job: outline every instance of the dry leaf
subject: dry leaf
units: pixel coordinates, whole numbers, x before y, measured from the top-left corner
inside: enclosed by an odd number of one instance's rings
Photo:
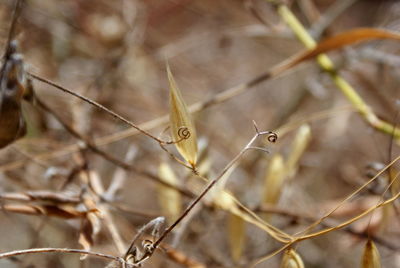
[[[379,268],[381,267],[380,260],[380,256],[378,251],[373,241],[369,240],[368,240],[365,246],[362,258],[361,264],[361,268]]]
[[[177,142],[176,145],[177,149],[182,156],[188,163],[194,167],[196,163],[197,159],[197,140],[195,128],[190,114],[186,105],[179,90],[168,65],[167,66],[167,71],[170,87],[170,125],[173,139]]]
[[[159,196],[159,201],[163,214],[167,215],[167,219],[172,222],[178,218],[181,213],[182,205],[181,194],[177,191],[161,184],[158,189],[159,191],[158,198]],[[159,169],[159,175],[160,179],[172,185],[178,185],[178,180],[170,166],[165,163],[161,163]]]
[[[328,52],[334,50],[339,49],[345,46],[362,42],[375,39],[385,39],[400,40],[400,34],[395,32],[380,29],[370,28],[358,28],[360,29],[355,29],[341,33],[322,41],[317,44],[315,48],[299,53],[278,65],[271,70],[269,74],[270,76],[274,77],[295,66],[303,62],[314,58],[320,54]]]
[[[281,268],[304,268],[304,264],[301,258],[296,252],[296,251],[292,249],[289,249],[284,252],[284,253],[280,267]]]

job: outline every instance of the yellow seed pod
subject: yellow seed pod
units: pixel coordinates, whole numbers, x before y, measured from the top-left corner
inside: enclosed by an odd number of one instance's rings
[[[269,163],[265,178],[263,196],[263,203],[266,204],[276,205],[279,199],[285,177],[285,171],[283,157],[279,154],[275,154],[272,158]]]
[[[365,246],[361,262],[361,268],[381,268],[380,260],[380,256],[378,251],[375,245],[372,240],[368,240]]]
[[[181,213],[182,205],[181,194],[177,191],[161,184],[158,188],[158,193],[159,203],[163,213],[166,215],[168,220],[172,222],[178,218]],[[159,167],[159,171],[158,173],[161,180],[166,182],[172,185],[178,185],[179,182],[173,171],[169,165],[165,163],[161,163]]]
[[[294,249],[289,249],[284,252],[284,253],[280,267],[281,268],[304,268],[304,264],[301,258],[296,252]]]
[[[285,165],[289,177],[293,176],[296,172],[299,160],[305,151],[310,142],[311,138],[311,129],[309,125],[305,124],[300,127],[292,144],[292,148]]]
[[[197,140],[195,128],[190,114],[179,89],[171,72],[168,64],[167,66],[167,71],[170,88],[170,124],[172,136],[175,142],[175,144],[178,151],[187,162],[194,167],[196,163],[197,159]]]
[[[233,214],[230,214],[228,220],[228,227],[229,239],[230,251],[232,259],[236,262],[240,262],[239,261],[242,256],[245,242],[245,222],[242,218],[237,215]]]

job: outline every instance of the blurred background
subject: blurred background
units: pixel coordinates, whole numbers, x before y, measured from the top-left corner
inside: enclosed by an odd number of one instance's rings
[[[281,19],[272,4],[261,0],[67,0],[25,0],[15,35],[29,71],[90,98],[137,124],[152,122],[148,132],[169,140],[168,121],[157,124],[154,120],[169,113],[169,87],[165,67],[168,62],[187,105],[211,99],[215,94],[251,80],[304,48]],[[31,103],[24,102],[23,109],[28,126],[28,135],[0,152],[0,189],[2,204],[0,227],[0,252],[37,247],[89,248],[93,251],[121,256],[121,248],[127,248],[139,228],[157,216],[166,216],[168,226],[206,184],[169,157],[153,139],[137,134],[124,124],[89,104],[38,81],[34,81],[35,94],[66,122],[109,154],[134,166],[141,172],[127,172],[83,147],[51,114]],[[279,139],[274,145],[258,140],[256,146],[266,147],[269,153],[259,150],[247,151],[224,185],[241,203],[280,229],[292,234],[302,230],[357,189],[400,152],[391,135],[378,132],[365,122],[331,80],[313,61],[292,69],[275,79],[259,83],[240,94],[193,114],[201,153],[199,165],[203,174],[212,179],[240,152],[255,133],[253,119],[260,130],[278,131]],[[213,193],[163,242],[174,250],[159,250],[143,267],[249,267],[253,261],[277,249],[282,245],[260,229],[218,206],[220,195]],[[344,229],[296,244],[295,248],[307,267],[358,267],[368,232],[373,237],[380,252],[383,267],[400,267],[399,216],[396,202],[385,209],[379,210]],[[398,97],[400,56],[399,42],[385,40],[369,42],[330,53],[338,69],[379,117],[395,124],[399,123]],[[356,27],[377,27],[400,31],[400,1],[374,0],[299,0],[286,3],[317,41]],[[0,260],[0,267],[105,267],[107,260],[90,257],[81,262],[76,254],[36,254]],[[319,228],[333,226],[360,213],[378,202],[387,186],[389,175],[381,175],[378,180],[347,203]],[[0,45],[5,47],[15,0],[0,0]],[[148,173],[175,184],[189,193],[184,195],[149,179]],[[26,192],[58,193],[78,200],[67,202],[37,196]],[[279,254],[256,267],[278,267],[282,258]],[[271,159],[275,159],[284,171],[282,176],[272,175]],[[100,211],[95,217],[83,216],[77,212],[96,208]],[[102,185],[104,192],[93,190],[92,179]],[[188,262],[174,258],[173,253],[181,254]],[[170,151],[179,156],[173,146],[167,146]]]

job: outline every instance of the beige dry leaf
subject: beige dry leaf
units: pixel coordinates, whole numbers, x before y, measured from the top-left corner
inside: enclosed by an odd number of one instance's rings
[[[301,258],[297,253],[296,251],[292,249],[289,249],[284,252],[284,253],[280,267],[281,268],[304,268],[304,264]]]
[[[169,187],[160,184],[158,191],[159,202],[162,212],[166,215],[168,220],[172,222],[178,218],[181,213],[182,205],[181,194],[177,191]],[[165,163],[161,163],[159,167],[159,175],[160,179],[172,185],[178,185],[178,180],[170,166]]]
[[[365,246],[361,262],[361,268],[381,268],[380,260],[380,256],[378,251],[375,245],[372,240],[368,240]]]
[[[167,65],[167,70],[168,78],[170,86],[170,125],[173,139],[176,141],[176,145],[177,149],[182,156],[190,165],[194,167],[196,163],[197,157],[197,140],[195,128],[190,114],[172,74],[168,64]]]

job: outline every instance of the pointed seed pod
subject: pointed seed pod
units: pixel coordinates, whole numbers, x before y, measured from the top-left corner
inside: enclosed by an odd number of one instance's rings
[[[361,268],[381,268],[380,260],[380,256],[378,251],[375,245],[372,240],[368,240],[365,246],[361,262]]]
[[[287,170],[287,173],[289,177],[293,176],[296,172],[299,160],[305,151],[310,142],[311,138],[311,130],[309,125],[307,124],[303,124],[299,129],[293,142],[291,151],[286,162],[285,166]]]
[[[304,268],[304,264],[301,258],[296,252],[294,249],[289,249],[284,252],[284,253],[280,267],[281,268]]]
[[[163,213],[167,216],[167,219],[171,222],[175,221],[179,216],[181,214],[182,206],[181,194],[177,191],[161,184],[158,188],[159,203]],[[165,163],[161,163],[159,167],[159,175],[160,179],[172,185],[178,185],[179,182],[173,171],[169,165]]]
[[[245,222],[242,218],[237,215],[233,214],[230,214],[228,218],[228,227],[229,237],[230,251],[232,259],[236,262],[240,262],[239,261],[242,256],[244,247],[245,239]]]
[[[285,177],[285,169],[282,156],[278,154],[273,156],[269,163],[265,178],[264,186],[263,201],[264,204],[269,204],[274,205],[278,202],[284,181]]]
[[[196,163],[197,159],[197,140],[195,128],[190,114],[181,94],[173,76],[169,67],[167,64],[167,71],[170,88],[170,125],[173,139],[174,139],[176,147],[178,151],[187,162],[194,167]]]

